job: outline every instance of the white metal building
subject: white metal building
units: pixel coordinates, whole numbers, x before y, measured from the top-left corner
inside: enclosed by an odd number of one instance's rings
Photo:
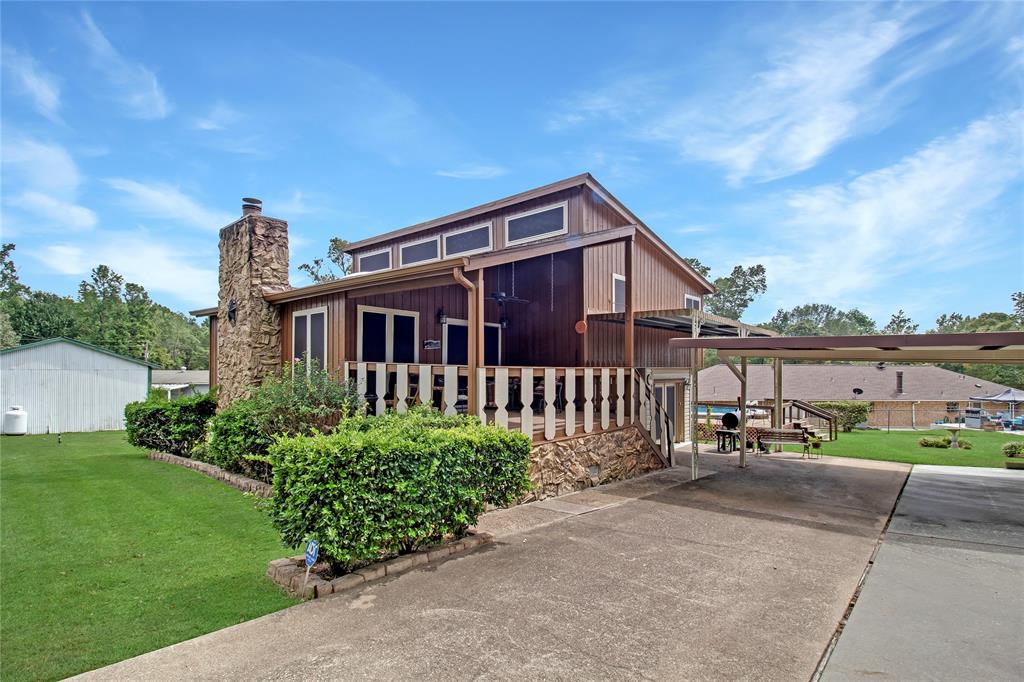
[[[124,408],[130,402],[146,400],[150,386],[151,367],[147,363],[94,346],[65,338],[53,338],[0,351],[0,411],[5,411],[15,404],[21,406],[28,414],[28,430],[30,434],[119,430],[124,428]]]

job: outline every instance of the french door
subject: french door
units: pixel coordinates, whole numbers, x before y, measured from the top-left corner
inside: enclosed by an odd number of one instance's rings
[[[357,333],[357,361],[369,362],[417,363],[418,359],[419,344],[418,340],[419,312],[360,305],[357,309],[358,328]]]

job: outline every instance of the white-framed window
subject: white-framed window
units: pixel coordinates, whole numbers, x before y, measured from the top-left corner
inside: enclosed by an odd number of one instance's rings
[[[469,329],[468,320],[455,318],[447,318],[447,323],[443,325],[442,338],[442,364],[464,365],[468,363],[468,357]],[[494,366],[501,365],[502,357],[502,330],[499,323],[484,323],[484,348],[485,356],[480,364],[487,366]]]
[[[702,310],[702,300],[699,296],[695,296],[690,294],[684,294],[684,308],[689,309]]]
[[[439,235],[403,244],[399,248],[399,258],[401,266],[433,262],[440,259],[440,237]]]
[[[358,305],[357,310],[357,361],[372,362],[415,363],[419,361],[419,312],[364,305]]]
[[[626,277],[617,273],[612,273],[612,312],[625,312],[626,308]]]
[[[567,202],[560,202],[510,216],[505,219],[505,243],[509,246],[525,243],[568,233],[567,216]]]
[[[358,254],[359,272],[370,272],[389,269],[392,267],[391,260],[391,249],[389,247],[375,251]]]
[[[452,231],[444,235],[444,251],[445,257],[460,255],[469,255],[491,251],[493,247],[492,238],[492,231],[493,225],[490,221],[483,224],[478,224]]]
[[[320,369],[327,369],[327,307],[318,307],[292,312],[292,348],[291,357],[293,361],[307,359],[307,374],[310,370],[312,365],[308,360],[314,360]]]

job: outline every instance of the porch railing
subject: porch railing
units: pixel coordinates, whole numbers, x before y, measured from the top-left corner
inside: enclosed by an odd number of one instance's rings
[[[344,378],[355,380],[360,395],[365,396],[371,414],[381,414],[390,409],[403,413],[415,404],[429,404],[447,414],[474,413],[484,422],[525,433],[535,441],[550,441],[619,428],[636,423],[660,450],[666,463],[670,461],[673,437],[672,421],[658,401],[650,373],[621,367],[521,367],[503,366],[478,368],[475,378],[475,405],[469,405],[469,368],[465,366],[366,362],[345,362],[342,369]]]

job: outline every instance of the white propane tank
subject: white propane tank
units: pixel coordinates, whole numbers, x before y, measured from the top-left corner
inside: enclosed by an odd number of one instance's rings
[[[20,406],[15,405],[5,412],[3,420],[3,433],[6,435],[25,435],[27,432],[27,412]]]

